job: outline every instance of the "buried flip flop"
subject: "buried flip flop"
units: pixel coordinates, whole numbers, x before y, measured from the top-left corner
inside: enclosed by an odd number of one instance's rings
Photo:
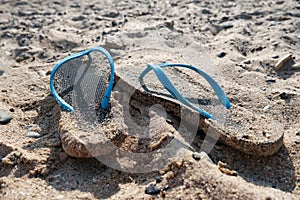
[[[103,135],[97,135],[93,134],[94,127],[100,126],[100,122],[105,121],[109,108],[109,103],[114,81],[114,61],[108,52],[104,49],[100,47],[96,47],[69,56],[59,62],[54,68],[50,76],[50,87],[52,95],[66,112],[62,112],[62,117],[60,123],[60,134],[63,148],[69,155],[77,157],[83,157],[90,156],[90,152],[87,151],[84,144],[87,143],[96,148],[100,144],[106,144],[107,141]]]
[[[178,135],[175,128],[163,120],[163,112],[158,108],[151,108],[136,101],[131,101],[132,106],[129,105],[130,97],[115,90],[111,90],[114,77],[114,62],[108,52],[101,48],[94,48],[70,56],[64,59],[57,64],[51,74],[50,85],[51,91],[53,95],[66,112],[62,112],[60,122],[59,131],[61,138],[63,148],[69,156],[83,158],[96,157],[109,166],[121,170],[131,170],[143,172],[159,168],[164,165],[164,161],[176,152],[180,144],[178,139],[172,141],[178,141],[175,148],[165,148],[166,154],[162,162],[156,162],[155,158],[161,158],[161,150],[159,155],[152,153],[169,142],[174,136]],[[125,157],[129,157],[137,164],[127,167],[123,161],[120,165],[118,160]],[[148,163],[149,169],[140,163]],[[122,156],[113,155],[110,155],[117,152]],[[102,159],[99,157],[107,155],[109,156]],[[142,152],[144,156],[137,154]],[[106,163],[109,159],[110,163]]]
[[[180,55],[157,49],[140,49],[129,53],[116,61],[116,79],[118,84],[122,90],[132,93],[130,97],[146,104],[161,104],[167,112],[188,122],[195,122],[195,113],[198,113],[199,123],[198,122],[199,129],[205,131],[207,136],[226,144],[236,149],[248,154],[263,156],[268,156],[273,154],[279,150],[283,143],[283,130],[273,120],[262,115],[257,114],[241,107],[234,105],[228,111],[223,107],[229,108],[230,104],[225,94],[210,78],[197,69],[188,65],[176,65],[180,67],[168,67],[175,65],[170,64],[148,65],[146,68],[146,63],[188,63]],[[216,101],[211,95],[210,86],[212,86],[219,99]],[[199,72],[210,83],[210,85],[205,84],[199,77]],[[201,108],[196,107],[194,104],[199,104]],[[153,76],[152,68],[157,76]],[[144,79],[141,84],[139,77]],[[166,68],[164,73],[161,68]],[[179,91],[184,94],[180,95]],[[191,69],[184,69],[187,67]]]
[[[199,112],[200,114],[209,119],[216,119],[211,114],[194,105],[184,97],[182,95],[176,88],[172,82],[171,82],[166,74],[161,68],[172,67],[180,67],[190,69],[196,72],[200,75],[204,77],[205,79],[210,85],[214,90],[217,96],[224,106],[228,109],[230,109],[231,105],[224,91],[223,90],[217,83],[213,78],[203,71],[193,66],[185,64],[167,63],[161,63],[163,64],[151,65],[153,64],[148,64],[146,69],[143,71],[139,77],[141,84],[145,87],[142,80],[145,76],[147,74],[152,70],[153,70],[160,81],[166,90],[176,99],[187,106]]]

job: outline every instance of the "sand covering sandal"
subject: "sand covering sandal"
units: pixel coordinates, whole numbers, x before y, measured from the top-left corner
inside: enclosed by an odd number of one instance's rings
[[[109,109],[109,103],[114,81],[114,63],[112,57],[104,48],[96,47],[91,49],[77,53],[67,57],[59,62],[54,68],[50,76],[50,87],[52,95],[66,112],[62,112],[62,118],[60,123],[60,127],[72,127],[73,131],[60,130],[62,145],[64,149],[69,155],[79,157],[85,157],[90,156],[90,152],[85,150],[85,142],[90,143],[91,146],[97,146],[97,144],[105,144],[106,138],[102,135],[98,138],[91,132],[98,126],[98,122],[105,120]],[[98,141],[94,144],[92,141]],[[102,151],[106,151],[104,147]],[[90,137],[94,138],[91,141]]]

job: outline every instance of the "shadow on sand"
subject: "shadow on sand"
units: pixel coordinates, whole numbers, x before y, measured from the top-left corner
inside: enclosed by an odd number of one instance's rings
[[[71,191],[78,190],[84,192],[88,192],[100,199],[108,198],[120,191],[119,185],[134,182],[140,186],[145,187],[155,180],[159,173],[155,172],[144,174],[135,174],[118,171],[105,166],[95,159],[84,159],[72,158],[65,155],[60,145],[50,148],[50,154],[45,165],[48,173],[44,174],[37,172],[31,175],[30,171],[34,170],[38,164],[40,165],[39,161],[31,163],[22,163],[14,173],[15,177],[21,177],[29,174],[30,178],[39,178],[44,180],[52,187],[60,191]],[[287,149],[284,145],[277,154],[269,157],[257,157],[244,154],[221,144],[217,144],[223,146],[222,150],[215,148],[210,152],[210,156],[215,163],[219,161],[227,163],[232,169],[237,171],[239,176],[256,185],[275,188],[288,192],[292,192],[296,186],[295,170]],[[32,120],[41,127],[41,131],[44,136],[29,145],[24,146],[23,149],[35,151],[40,148],[49,148],[46,144],[50,140],[57,137],[57,132],[61,116],[59,107],[54,99],[50,95],[35,104],[33,109],[38,110],[38,116]],[[2,168],[1,164],[1,177],[6,176],[14,170],[14,166]],[[198,134],[193,144],[196,150],[203,137]],[[7,149],[0,145],[1,151],[8,153],[13,149]]]

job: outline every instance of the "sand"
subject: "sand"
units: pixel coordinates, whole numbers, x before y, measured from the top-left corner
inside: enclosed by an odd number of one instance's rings
[[[300,30],[299,0],[287,1],[195,1],[182,0],[174,1],[74,1],[10,1],[2,0],[0,7],[0,109],[14,117],[8,124],[0,125],[0,199],[179,199],[300,199],[300,159],[299,155],[300,145],[300,68]],[[274,121],[284,133],[283,146],[272,156],[262,157],[245,154],[221,143],[217,143],[208,154],[212,161],[189,150],[178,150],[178,154],[169,165],[160,170],[146,173],[123,172],[104,165],[96,159],[83,159],[69,157],[63,150],[58,131],[59,122],[63,116],[60,108],[50,94],[49,75],[55,64],[61,59],[73,53],[96,46],[101,46],[109,50],[115,59],[121,59],[128,52],[136,48],[157,46],[160,40],[148,41],[145,31],[157,34],[158,29],[164,29],[182,33],[191,41],[197,42],[205,51],[204,57],[196,53],[187,55],[192,63],[200,64],[218,80],[228,95],[231,102],[252,112],[261,114]],[[182,41],[158,35],[158,39],[162,37],[173,51],[181,50]],[[204,138],[199,132],[191,145],[194,150],[199,152]],[[280,68],[279,60],[289,55],[289,61],[281,69],[275,70],[276,66]],[[39,138],[27,137],[29,131],[39,133]],[[152,184],[155,194],[146,194],[145,190]]]

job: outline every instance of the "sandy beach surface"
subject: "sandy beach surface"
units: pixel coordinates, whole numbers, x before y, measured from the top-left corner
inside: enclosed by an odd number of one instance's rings
[[[67,0],[63,1],[53,0],[1,0],[0,7],[0,173],[0,199],[192,199],[300,199],[300,26],[300,0],[268,0],[262,1],[240,0],[213,1],[187,0],[163,1],[145,0],[125,1],[109,0]],[[207,156],[200,151],[204,135],[197,134],[189,149],[181,149],[168,165],[161,169],[145,173],[124,172],[105,165],[95,158],[73,158],[63,151],[59,130],[59,121],[66,116],[50,93],[49,78],[52,69],[58,61],[71,54],[97,46],[107,49],[118,63],[125,63],[129,51],[144,48],[155,48],[172,50],[174,54],[184,50],[181,46],[188,43],[200,45],[202,52],[196,52],[197,48],[182,52],[191,63],[200,67],[217,79],[233,104],[250,112],[262,115],[276,126],[284,135],[282,147],[274,154],[266,157],[246,154],[222,143],[217,143]],[[172,37],[164,33],[179,33],[185,36],[183,41]],[[251,123],[251,118],[241,119],[241,123],[246,122]]]

